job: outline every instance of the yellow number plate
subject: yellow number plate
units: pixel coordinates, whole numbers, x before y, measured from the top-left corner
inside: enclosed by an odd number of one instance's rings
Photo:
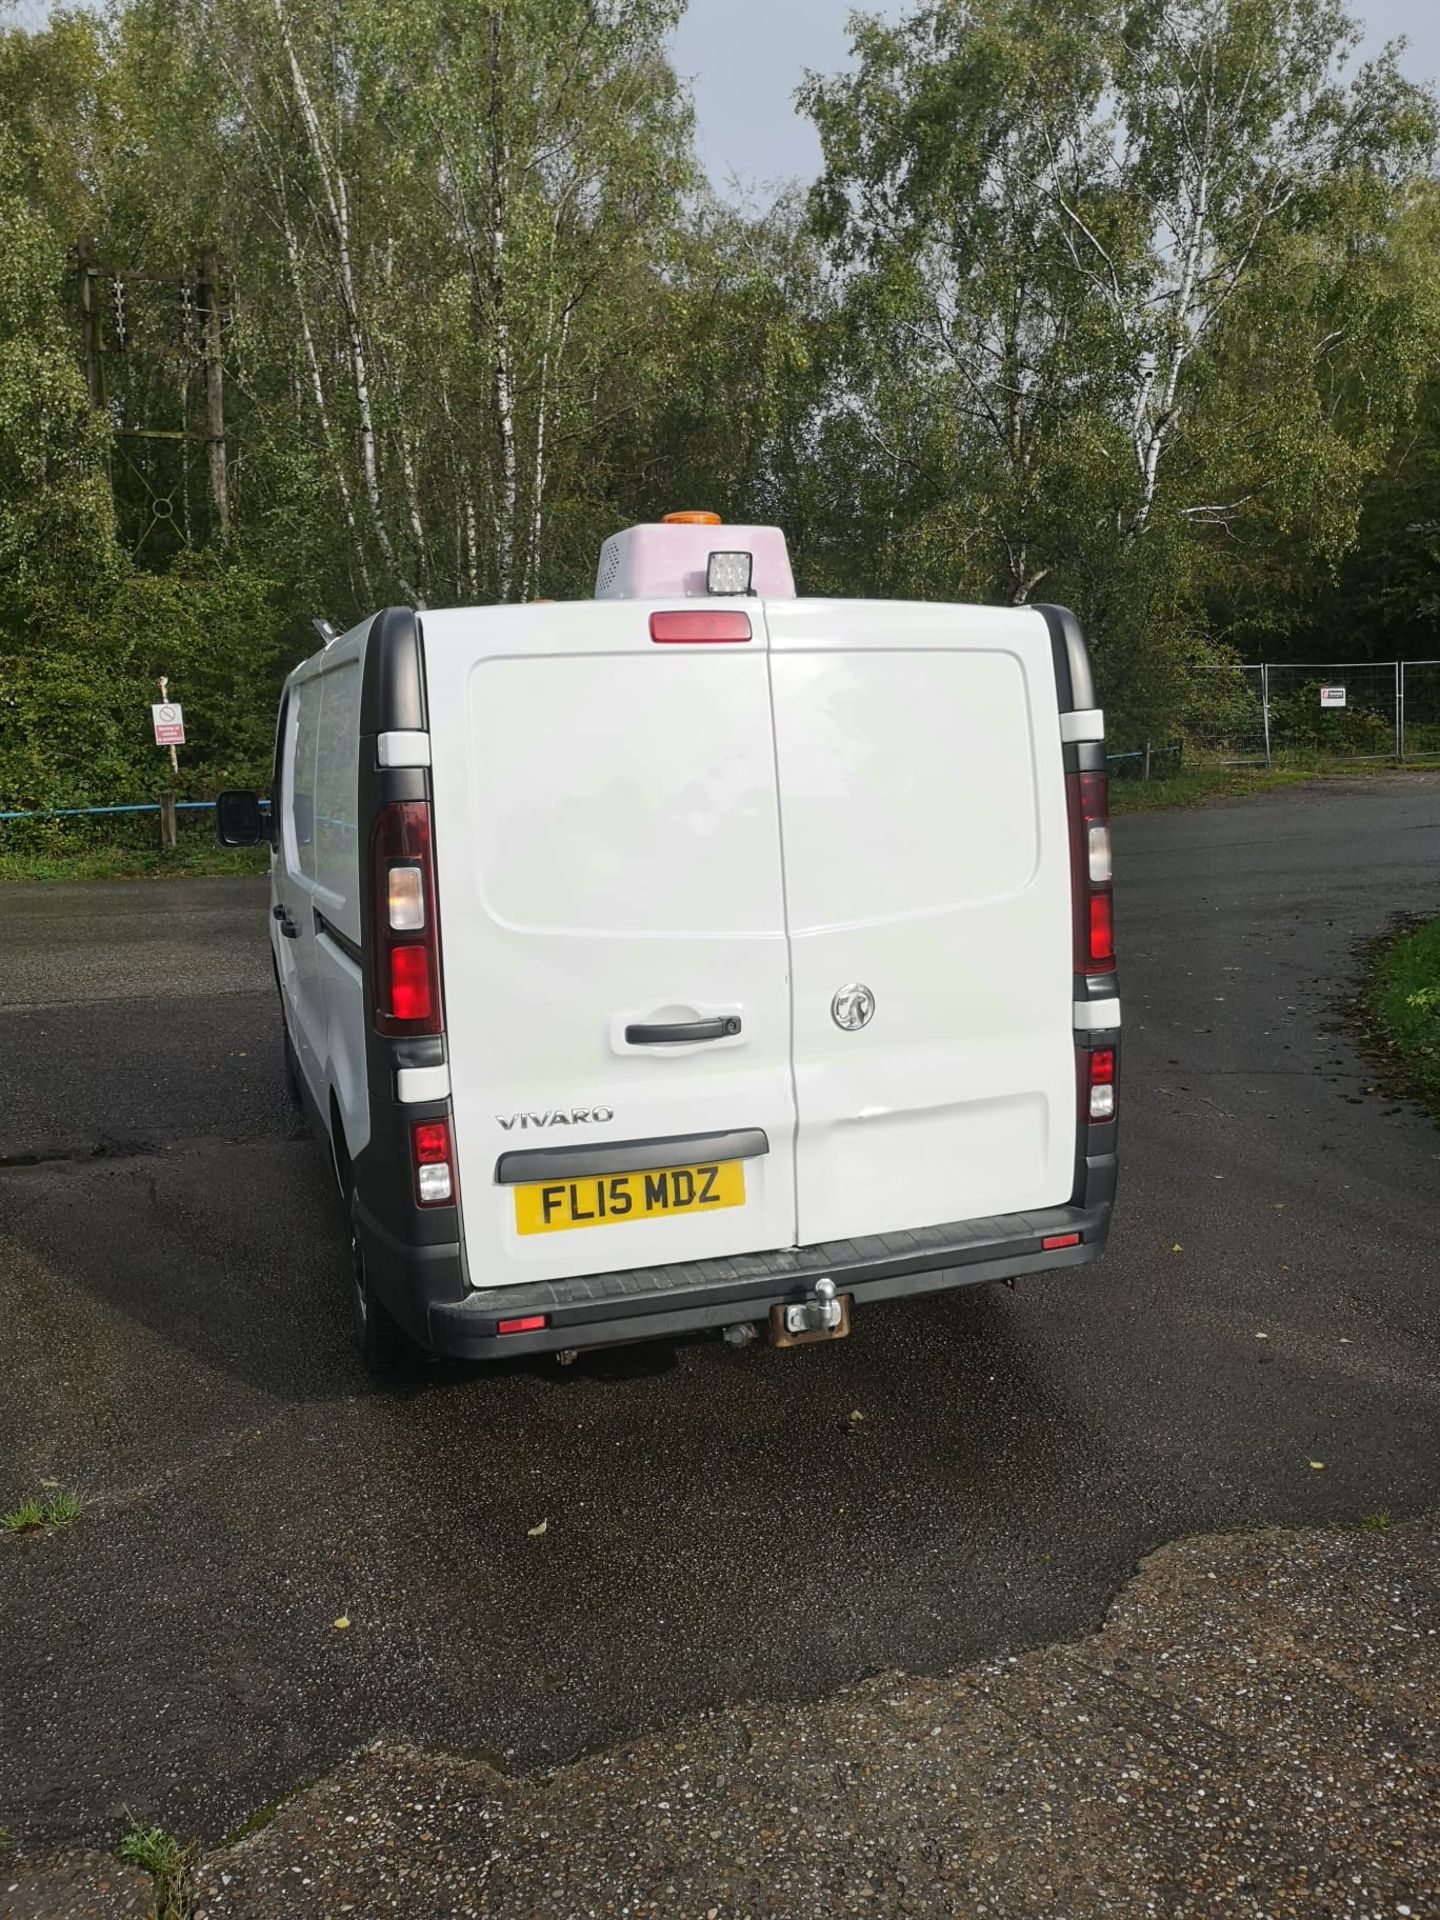
[[[521,1235],[705,1212],[745,1204],[744,1164],[740,1160],[720,1163],[521,1185],[515,1189],[516,1227]]]

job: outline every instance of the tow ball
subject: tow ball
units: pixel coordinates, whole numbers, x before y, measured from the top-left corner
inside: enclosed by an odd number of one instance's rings
[[[850,1296],[838,1294],[832,1279],[825,1277],[816,1282],[813,1294],[802,1301],[777,1304],[770,1309],[769,1328],[771,1344],[781,1348],[847,1337],[850,1330]]]

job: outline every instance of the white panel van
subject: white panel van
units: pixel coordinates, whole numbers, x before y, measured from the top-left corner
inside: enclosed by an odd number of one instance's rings
[[[1089,1263],[1103,1250],[1116,1185],[1118,1017],[1102,718],[1079,625],[1066,610],[797,599],[781,533],[686,516],[607,541],[591,602],[379,612],[294,670],[282,698],[268,829],[253,793],[222,794],[216,818],[224,841],[270,838],[273,953],[291,1081],[326,1141],[350,1215],[354,1327],[369,1364],[385,1371],[423,1351],[481,1358],[711,1332],[788,1344],[843,1337],[870,1303]]]

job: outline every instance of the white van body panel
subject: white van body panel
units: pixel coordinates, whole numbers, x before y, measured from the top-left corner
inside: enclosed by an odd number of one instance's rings
[[[369,1107],[365,1054],[366,1017],[360,965],[317,922],[317,913],[356,947],[361,943],[358,798],[360,695],[366,626],[360,626],[302,664],[288,680],[287,738],[282,748],[281,834],[279,852],[272,860],[272,904],[286,906],[296,935],[287,939],[276,925],[273,937],[297,1057],[319,1112],[327,1113],[332,1090],[339,1106],[347,1151],[353,1159],[369,1139]]]
[[[630,601],[426,612],[423,617],[446,1027],[461,1208],[471,1284],[481,1287],[688,1261],[794,1244],[796,1227],[789,984],[776,771],[762,607],[749,600],[753,639],[736,645],[658,646],[649,637],[651,604]],[[516,1232],[514,1190],[495,1179],[501,1154],[757,1128],[767,1135],[769,1152],[744,1161],[745,1206],[523,1236]],[[628,1045],[626,1026],[717,1017],[739,1017],[737,1036],[695,1045]]]
[[[1090,1264],[1104,1249],[1116,1192],[1119,1022],[1100,701],[1081,626],[1069,610],[797,599],[779,529],[721,528],[690,514],[607,542],[594,601],[376,613],[295,669],[285,685],[272,779],[271,932],[285,1019],[311,1109],[350,1192],[352,1317],[364,1361],[381,1374],[405,1366],[414,1349],[475,1359],[765,1329],[778,1345],[843,1337],[873,1303]],[[256,815],[230,795],[220,832],[249,844]]]
[[[798,601],[767,606],[794,998],[793,1050],[798,1109],[797,1236],[802,1245],[1042,1208],[1068,1201],[1074,1183],[1077,1123],[1071,954],[1071,875],[1058,709],[1049,628],[1030,610],[868,602]],[[874,995],[874,1016],[860,1031],[843,1031],[831,1013],[833,996],[854,982]]]

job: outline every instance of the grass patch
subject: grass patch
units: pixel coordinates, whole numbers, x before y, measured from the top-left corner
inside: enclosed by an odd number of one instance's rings
[[[1412,1091],[1440,1119],[1440,917],[1422,923],[1381,944],[1375,955],[1369,986],[1368,1012],[1386,1048],[1388,1059],[1402,1070]]]
[[[1388,762],[1347,763],[1340,760],[1303,766],[1273,767],[1209,767],[1192,769],[1146,781],[1111,773],[1109,792],[1111,814],[1160,811],[1199,806],[1214,798],[1238,797],[1292,787],[1330,778],[1367,778],[1412,771],[1434,771],[1434,768],[1403,768]]]
[[[1363,1515],[1361,1521],[1362,1528],[1369,1531],[1381,1532],[1389,1529],[1392,1523],[1392,1517],[1390,1511],[1382,1508]]]
[[[1111,814],[1162,811],[1196,806],[1216,797],[1248,794],[1290,786],[1315,778],[1310,772],[1237,768],[1215,768],[1181,772],[1147,781],[1112,776],[1109,790]]]
[[[83,1502],[77,1494],[64,1490],[57,1490],[44,1496],[27,1498],[15,1508],[0,1514],[0,1528],[11,1533],[35,1532],[46,1527],[62,1527],[71,1524],[83,1512]]]
[[[152,1920],[188,1920],[192,1910],[191,1883],[197,1848],[182,1843],[158,1826],[146,1827],[132,1820],[132,1824],[119,1843],[119,1854],[122,1860],[150,1874],[154,1882],[155,1898]]]
[[[268,848],[226,848],[198,839],[183,843],[172,852],[162,853],[158,848],[102,843],[28,850],[0,847],[0,882],[149,878],[263,873],[268,867]]]

